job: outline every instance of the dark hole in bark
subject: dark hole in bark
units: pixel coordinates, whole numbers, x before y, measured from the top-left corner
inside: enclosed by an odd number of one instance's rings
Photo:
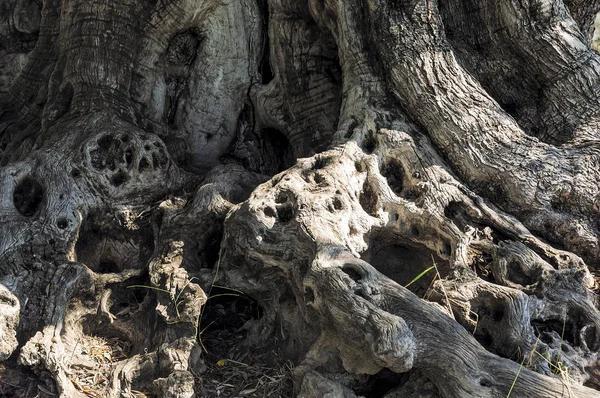
[[[362,286],[359,286],[358,288],[354,290],[354,294],[368,301],[369,295]]]
[[[125,150],[120,139],[118,139],[111,135],[105,135],[97,140],[98,148],[91,150],[89,154],[92,167],[98,170],[103,170],[107,168],[112,171],[117,170],[118,166],[126,164],[128,166],[130,165],[133,155],[130,149],[129,150]]]
[[[122,268],[117,265],[114,261],[110,260],[102,260],[98,265],[96,272],[99,273],[117,273],[122,271]]]
[[[420,231],[418,227],[416,226],[411,226],[411,227],[409,232],[411,236],[418,237],[420,235]]]
[[[374,134],[370,129],[368,133],[368,134],[365,138],[362,144],[362,147],[367,154],[372,154],[376,148],[377,144],[375,139]]]
[[[218,232],[211,235],[206,239],[204,241],[204,245],[198,253],[199,258],[203,268],[208,268],[212,269],[216,266],[218,261],[222,238],[223,236],[221,232]]]
[[[338,210],[342,210],[343,209],[343,205],[341,200],[339,198],[335,197],[333,200],[333,205],[334,209]]]
[[[575,346],[577,343],[575,337],[575,328],[572,322],[568,319],[550,319],[548,320],[533,320],[532,325],[534,329],[539,336],[541,341],[547,344],[551,344],[553,341],[552,337],[554,331],[554,337],[557,337]]]
[[[534,280],[523,271],[519,263],[515,261],[511,261],[507,267],[507,278],[514,283],[524,286],[530,285],[534,283]]]
[[[338,57],[337,56],[337,52],[334,52],[334,57],[330,59],[325,68],[323,68],[323,72],[328,78],[331,82],[337,86],[342,86],[342,72]],[[350,132],[354,129],[349,129]]]
[[[294,210],[291,204],[285,204],[278,207],[277,208],[277,215],[278,219],[282,222],[288,222],[294,218]]]
[[[131,164],[133,160],[133,153],[131,149],[127,149],[125,152],[125,159],[124,159],[127,166],[131,165]]]
[[[359,202],[363,209],[370,215],[375,217],[377,209],[377,198],[374,190],[370,183],[366,180],[363,185],[362,190],[359,196]]]
[[[518,105],[514,103],[503,103],[505,104],[501,104],[502,109],[509,114],[513,116],[517,116]]]
[[[492,283],[496,283],[492,270],[489,265],[493,262],[492,256],[487,253],[483,253],[473,259],[473,266],[477,274],[477,276],[484,280]]]
[[[262,61],[260,66],[261,80],[262,84],[266,85],[267,84],[271,82],[274,78],[274,74],[271,67],[270,62],[269,50],[265,50],[265,55]],[[268,40],[267,38],[267,42],[268,44]]]
[[[276,217],[276,214],[272,207],[265,207],[263,211],[266,216],[269,217]]]
[[[111,185],[118,187],[122,185],[127,181],[128,177],[126,173],[122,171],[119,171],[111,177]]]
[[[30,176],[25,176],[17,185],[13,193],[13,203],[18,212],[23,215],[29,217],[34,215],[38,210],[43,200],[44,194],[44,189],[40,183],[37,180]]]
[[[584,332],[583,337],[587,346],[589,350],[596,352],[600,347],[597,330],[595,326],[593,325],[588,325]]]
[[[417,206],[421,206],[422,202],[420,203],[418,199],[422,197],[422,193],[419,190],[414,187],[410,189],[405,189],[402,196],[406,200],[414,202]]]
[[[382,171],[382,175],[386,178],[388,183],[390,187],[396,195],[401,196],[403,190],[404,184],[404,178],[405,172],[403,167],[401,163],[396,159],[392,159],[383,166]]]
[[[371,241],[369,250],[361,254],[361,258],[371,264],[374,268],[400,285],[405,286],[414,281],[408,288],[412,292],[421,297],[426,293],[432,281],[436,276],[435,269],[432,269],[420,277],[416,280],[413,280],[424,271],[432,266],[435,258],[436,265],[444,278],[446,271],[447,261],[436,256],[432,260],[432,253],[429,249],[418,247],[398,245],[392,236],[389,241],[382,237],[378,236],[374,236]]]
[[[263,31],[266,32],[264,39],[265,41],[264,46],[264,50],[261,62],[260,63],[259,71],[261,75],[261,84],[267,84],[273,80],[274,76],[270,63],[270,38],[268,34],[269,20],[269,12],[268,1],[260,1],[259,6],[261,10],[263,26]]]
[[[258,148],[262,161],[258,168],[260,172],[271,175],[276,174],[292,166],[295,161],[295,155],[294,150],[286,136],[279,130],[272,128],[264,128],[257,133],[259,142]],[[252,163],[247,160],[243,160],[244,166],[251,169],[256,167]]]
[[[354,392],[359,396],[367,398],[380,398],[385,397],[388,392],[405,384],[409,378],[408,373],[401,373],[403,374],[396,373],[386,368],[385,368],[374,375],[369,376],[368,381],[355,389]]]
[[[211,347],[222,346],[224,335],[232,336],[241,330],[244,325],[249,321],[261,319],[264,312],[261,306],[254,300],[244,294],[232,294],[231,290],[213,287],[211,291],[211,295],[204,308],[198,330],[205,330],[200,337],[202,342],[209,352],[211,352]]]
[[[131,320],[133,318],[137,318],[151,324],[154,316],[152,312],[148,313],[145,310],[150,306],[155,305],[152,295],[152,290],[145,287],[150,285],[147,274],[143,277],[136,277],[129,279],[122,285],[114,284],[110,287],[111,291],[110,300],[112,303],[110,307],[110,312],[117,317],[116,322]],[[136,330],[136,335],[128,335],[134,345],[132,348],[132,353],[138,353],[150,348],[152,344],[151,340],[153,336],[141,330]]]
[[[130,141],[130,137],[127,135],[123,135],[119,138],[122,143],[126,143]]]
[[[158,151],[153,153],[153,162],[158,163],[159,168],[165,168],[168,164],[169,161],[168,156],[164,148],[159,148]]]
[[[179,98],[181,93],[186,85],[185,79],[172,76],[169,76],[165,78],[166,90],[165,107],[165,111],[166,109],[164,116],[166,121],[169,126],[173,128],[177,127],[176,124],[176,118],[178,106]]]
[[[99,272],[100,264],[108,259],[128,269],[135,268],[140,264],[146,265],[154,250],[154,243],[150,218],[137,224],[138,229],[130,230],[122,228],[120,221],[113,217],[108,210],[90,213],[83,222],[79,231],[79,238],[76,242],[75,247],[76,261],[84,264],[95,272]]]
[[[188,66],[192,64],[196,57],[198,47],[199,47],[201,40],[200,34],[194,29],[189,29],[179,33],[174,36],[169,43],[166,57],[168,62],[172,64]]]
[[[140,173],[143,173],[151,168],[151,167],[150,163],[146,157],[144,157],[140,160],[139,164],[138,169]]]
[[[502,320],[504,316],[504,310],[503,306],[499,305],[494,308],[492,312],[492,319],[497,322],[503,321]]]
[[[481,386],[486,387],[491,387],[493,385],[491,381],[492,380],[490,380],[486,378],[482,378],[479,383],[480,383]]]
[[[333,163],[334,160],[333,157],[327,156],[319,156],[315,161],[313,167],[316,170],[321,169]]]
[[[145,144],[147,145],[144,145],[144,150],[149,151],[152,149],[150,145],[149,144]]]
[[[275,203],[280,204],[286,203],[288,199],[287,194],[283,192],[280,191],[277,195],[275,199]]]
[[[356,171],[361,172],[365,171],[363,165],[361,161],[358,160],[354,163]]]
[[[74,169],[71,170],[70,174],[73,178],[77,178],[81,176],[81,174],[80,170],[74,168]]]
[[[450,256],[452,251],[451,249],[451,245],[447,242],[444,242],[441,249],[440,250],[440,254],[443,256]]]
[[[356,265],[349,263],[342,265],[341,269],[344,273],[348,275],[353,281],[357,282],[361,280],[362,278],[362,274],[360,270],[359,269],[358,270]]]
[[[305,303],[310,304],[314,303],[315,297],[313,289],[309,287],[306,287],[305,289],[304,300],[305,298]]]
[[[322,174],[318,173],[315,173],[314,175],[314,179],[315,183],[320,184],[324,183],[325,181],[325,179]]]
[[[474,336],[477,341],[484,347],[489,350],[489,349],[493,342],[493,340],[491,336],[487,330],[478,330],[475,334]]]
[[[464,206],[462,203],[455,201],[451,201],[444,209],[444,215],[452,221],[460,229],[458,230],[464,231],[465,227],[470,224],[468,217],[465,213]]]
[[[100,148],[104,150],[109,150],[113,144],[115,138],[110,135],[106,135],[98,139],[97,143]]]
[[[68,224],[68,220],[66,218],[62,217],[57,222],[57,227],[62,230],[63,229],[67,228]]]

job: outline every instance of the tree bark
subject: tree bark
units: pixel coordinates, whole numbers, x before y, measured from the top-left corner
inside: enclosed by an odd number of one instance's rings
[[[9,0],[0,7],[0,393],[18,396],[134,396],[140,391],[162,397],[200,397],[205,362],[202,317],[213,288],[237,290],[256,302],[262,315],[245,323],[245,347],[268,347],[294,363],[294,396],[469,397],[600,397],[600,316],[594,275],[600,265],[600,152],[598,148],[600,55],[589,47],[599,2],[547,0],[510,1],[362,0],[162,0],[156,1]],[[120,356],[101,362],[90,347],[101,343]],[[102,375],[101,389],[80,382],[87,369]],[[38,390],[23,387],[24,379],[34,380]]]

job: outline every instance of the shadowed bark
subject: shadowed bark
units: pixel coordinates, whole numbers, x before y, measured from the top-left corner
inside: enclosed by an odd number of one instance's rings
[[[161,0],[155,1],[9,0],[0,5],[0,392],[17,396],[136,396],[140,391],[162,397],[201,397],[204,361],[202,312],[214,289],[234,289],[255,301],[262,314],[244,324],[246,348],[266,347],[294,363],[294,395],[301,397],[508,397],[599,397],[600,317],[594,274],[600,263],[600,152],[598,148],[600,55],[589,47],[599,2],[547,0],[516,1],[269,0]],[[120,356],[101,362],[90,348],[101,340]],[[78,377],[89,368],[102,375],[101,388],[83,385]],[[38,390],[22,390],[17,374],[35,381]]]

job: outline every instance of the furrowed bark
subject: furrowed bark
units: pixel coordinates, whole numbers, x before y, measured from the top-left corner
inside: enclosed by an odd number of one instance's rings
[[[598,54],[589,49],[590,15],[597,11],[597,2],[482,0],[459,2],[368,0],[313,0],[290,3],[278,0],[123,2],[43,1],[39,21],[35,18],[36,2],[20,0],[6,4],[11,20],[0,15],[0,36],[19,43],[0,46],[0,67],[11,86],[0,99],[0,351],[0,393],[27,396],[41,393],[66,397],[134,395],[143,392],[166,397],[199,397],[205,368],[202,335],[208,326],[201,318],[214,289],[234,289],[260,309],[237,333],[245,333],[245,348],[267,347],[273,358],[294,362],[295,396],[512,397],[600,396],[591,386],[599,386],[600,317],[593,273],[600,260],[597,125]],[[29,60],[15,79],[19,57]],[[100,376],[90,384],[90,369]]]
[[[600,10],[600,2],[596,1],[591,1],[581,2],[570,0],[566,0],[564,3],[571,13],[573,17],[577,22],[582,32],[586,37],[588,44],[593,37],[594,27],[594,22],[598,13]]]
[[[589,48],[589,41],[579,30],[580,25],[573,20],[561,2],[532,1],[525,4],[489,2],[481,2],[481,7],[472,10],[468,5],[457,2],[440,4],[440,11],[450,42],[470,54],[457,57],[501,105],[503,109],[511,114],[527,132],[546,142],[574,145],[597,142],[596,114],[598,74],[600,70],[598,53]],[[460,20],[469,19],[470,24],[461,24]]]
[[[537,351],[556,355],[556,342],[536,341],[536,331],[526,324],[547,321],[556,317],[570,305],[579,306],[577,312],[589,316],[574,333],[596,330],[600,320],[593,298],[583,286],[565,296],[565,289],[551,294],[553,276],[543,274],[567,275],[579,272],[583,276],[579,270],[556,270],[533,254],[544,271],[529,273],[533,286],[520,286],[516,261],[509,260],[509,273],[503,276],[513,288],[497,286],[474,287],[483,281],[453,258],[469,236],[457,230],[443,231],[445,215],[439,209],[440,204],[420,197],[411,200],[396,196],[387,185],[373,156],[366,155],[353,144],[306,160],[257,189],[248,202],[238,207],[226,221],[224,242],[228,248],[222,261],[228,284],[242,287],[260,301],[271,316],[253,327],[264,332],[263,322],[276,325],[273,334],[282,328],[283,347],[292,355],[306,348],[297,342],[306,340],[306,331],[319,325],[320,334],[310,336],[314,343],[304,362],[296,369],[300,375],[319,369],[319,373],[375,374],[386,368],[399,374],[417,369],[435,383],[443,397],[477,396],[506,397],[513,380],[518,379],[512,392],[520,396],[562,396],[561,381],[522,369],[517,362],[501,359],[482,348],[469,332],[457,324],[445,308],[425,302],[392,280],[405,283],[422,269],[419,260],[386,260],[364,250],[382,241],[398,250],[425,248],[424,256],[431,255],[438,258],[440,272],[450,274],[443,284],[445,291],[436,298],[444,307],[449,304],[457,318],[467,329],[472,328],[473,318],[468,311],[479,317],[480,333],[498,333],[493,336],[487,335],[502,355],[511,356],[520,350],[523,360]],[[497,259],[509,259],[510,240],[495,244],[484,238],[490,246],[485,250]],[[438,195],[454,184],[447,181],[438,185],[432,183],[422,196]],[[536,293],[561,301],[555,308],[540,308]],[[511,247],[517,256],[532,255],[523,244]],[[428,248],[424,242],[446,241],[450,248]],[[454,203],[473,204],[464,196],[455,191]],[[573,386],[574,395],[596,394],[591,390]],[[275,237],[282,235],[296,244],[281,246]],[[308,382],[301,388],[314,395],[317,387]],[[572,368],[581,368],[596,361],[590,357]],[[551,374],[549,362],[539,364],[539,370]],[[588,346],[595,348],[599,337],[593,334]],[[359,258],[361,253],[372,261],[372,265]],[[494,276],[502,277],[502,271],[494,268]],[[298,312],[285,311],[291,306],[297,306]],[[587,343],[573,350],[588,350]],[[341,394],[352,382],[336,390]],[[502,290],[514,298],[502,298]],[[252,280],[243,280],[249,274],[253,275]],[[474,296],[460,297],[467,292]]]

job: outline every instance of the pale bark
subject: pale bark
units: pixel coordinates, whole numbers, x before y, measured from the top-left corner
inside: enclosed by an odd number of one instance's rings
[[[177,0],[141,1],[6,0],[0,14],[0,160],[0,377],[30,370],[40,384],[65,397],[86,396],[76,377],[88,367],[104,374],[103,396],[131,396],[137,390],[167,397],[195,397],[204,370],[200,319],[213,283],[239,290],[255,300],[264,315],[245,324],[247,347],[271,345],[294,363],[296,396],[477,397],[597,397],[599,383],[600,315],[591,268],[600,266],[598,128],[600,57],[589,46],[592,21],[600,3],[556,0],[501,1],[282,0]],[[97,337],[118,342],[125,356],[109,363],[98,363],[85,347]],[[373,386],[383,379],[388,385],[382,393]]]

